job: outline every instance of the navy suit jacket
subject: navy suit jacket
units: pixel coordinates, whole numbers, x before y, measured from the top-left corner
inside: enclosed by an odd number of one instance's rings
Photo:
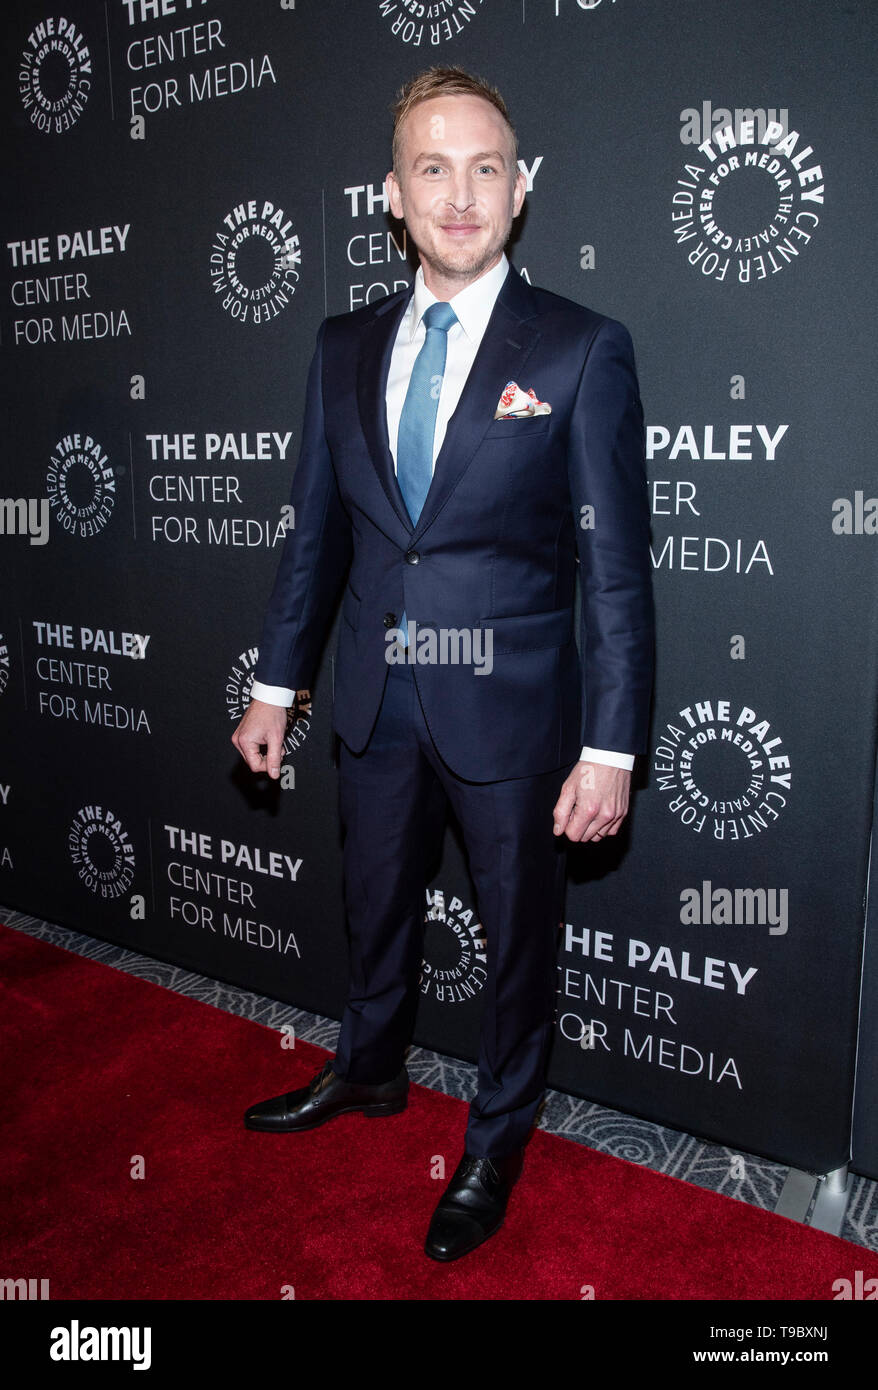
[[[302,444],[289,498],[294,511],[265,617],[255,677],[263,683],[309,690],[340,591],[344,584],[334,692],[334,729],[355,754],[365,748],[378,713],[387,672],[387,632],[404,612],[422,629],[491,629],[493,669],[479,674],[476,664],[414,664],[414,672],[428,727],[442,759],[459,776],[482,782],[546,772],[577,761],[583,744],[630,753],[645,752],[653,665],[654,627],[642,412],[630,335],[622,324],[526,282],[510,267],[435,464],[433,479],[418,522],[413,526],[397,483],[386,425],[385,390],[392,348],[412,287],[322,323],[308,381]],[[524,419],[494,420],[499,397],[510,379],[551,405],[551,413]],[[573,633],[577,561],[581,578],[580,657]]]

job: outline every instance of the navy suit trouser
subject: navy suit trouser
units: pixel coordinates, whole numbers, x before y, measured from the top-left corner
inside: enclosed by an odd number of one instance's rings
[[[558,927],[563,909],[566,840],[553,835],[552,810],[572,763],[536,776],[485,783],[468,782],[452,773],[438,754],[425,721],[412,665],[389,666],[382,704],[368,745],[359,755],[340,743],[340,808],[344,839],[345,894],[350,936],[350,986],[332,1069],[350,1082],[383,1083],[398,1074],[411,1041],[418,1001],[427,890],[450,804],[461,827],[486,942],[487,976],[483,991],[477,1092],[470,1105],[465,1141],[467,1152],[497,1158],[525,1145],[543,1095],[553,1027]]]

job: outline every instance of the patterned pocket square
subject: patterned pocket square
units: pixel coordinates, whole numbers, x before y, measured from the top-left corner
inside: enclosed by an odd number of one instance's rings
[[[551,407],[548,403],[540,401],[531,387],[526,393],[513,381],[509,381],[503,390],[494,417],[496,419],[526,418],[531,416],[551,413]]]

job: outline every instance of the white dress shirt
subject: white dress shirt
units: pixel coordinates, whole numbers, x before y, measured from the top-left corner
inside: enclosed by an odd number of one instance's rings
[[[438,404],[433,446],[434,466],[446,432],[447,424],[457,405],[509,267],[505,253],[497,265],[455,295],[449,302],[459,320],[448,329],[446,362]],[[438,300],[424,282],[423,270],[419,267],[415,277],[414,292],[401,322],[392,352],[385,397],[390,448],[395,468],[399,423],[413,365],[424,343],[426,331],[422,321],[426,309]],[[580,756],[582,760],[606,764],[630,770],[634,764],[634,755],[584,746]],[[253,680],[251,698],[288,707],[293,703],[295,692],[283,687],[270,686]]]

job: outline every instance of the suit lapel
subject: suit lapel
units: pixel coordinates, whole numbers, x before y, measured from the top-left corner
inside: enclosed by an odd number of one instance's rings
[[[413,292],[413,286],[394,304],[393,299],[379,309],[362,335],[357,370],[357,396],[361,424],[382,489],[409,536],[419,537],[431,524],[463,476],[493,419],[499,397],[508,380],[522,381],[525,365],[541,335],[530,322],[538,313],[528,284],[510,265],[457,406],[448,423],[424,506],[414,529],[400,490],[390,449],[386,417],[386,389],[392,351],[400,323]]]
[[[541,335],[528,320],[536,316],[534,298],[527,284],[511,266],[499,294],[457,406],[448,423],[443,443],[436,461],[432,481],[414,532],[415,541],[432,524],[468,467],[494,417],[500,395],[508,381],[515,380],[521,384],[526,363]]]
[[[362,333],[357,372],[357,396],[361,425],[368,444],[371,458],[382,487],[392,507],[409,534],[412,530],[412,523],[398,484],[389,443],[386,414],[386,389],[392,352],[399,326],[413,292],[413,284],[397,303],[390,302],[378,310],[374,319]]]

